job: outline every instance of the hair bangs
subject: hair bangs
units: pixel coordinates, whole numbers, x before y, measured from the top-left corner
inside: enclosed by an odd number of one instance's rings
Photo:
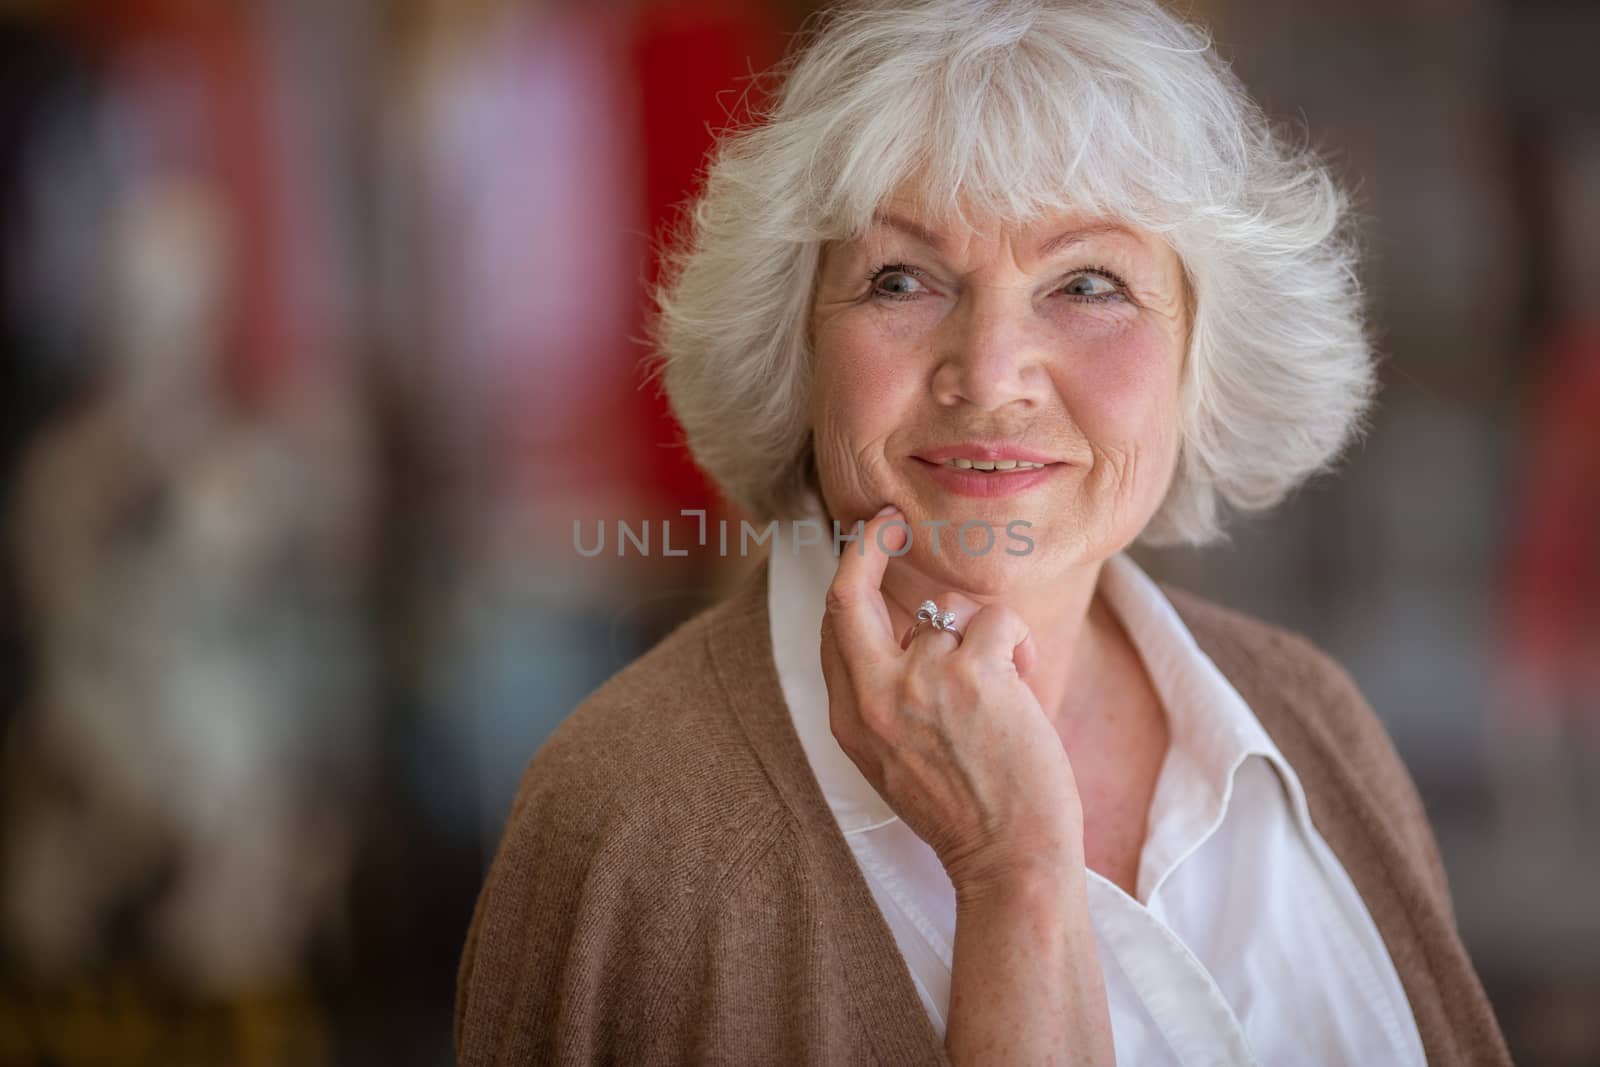
[[[1156,231],[1169,231],[1204,207],[1226,199],[1214,176],[1238,171],[1214,117],[1184,101],[1217,102],[1189,83],[1205,78],[1152,78],[1140,58],[1097,47],[1098,13],[1013,4],[980,29],[932,20],[889,62],[841,52],[831,57],[839,71],[814,70],[788,93],[778,117],[826,111],[797,201],[812,209],[801,223],[814,240],[862,233],[891,196],[910,197],[915,207],[956,227],[971,227],[975,220],[1019,225],[1061,210],[1122,218]],[[871,52],[878,44],[871,22],[893,12],[870,10],[844,14],[822,36],[861,36],[856,47]],[[1199,56],[1199,40],[1151,44],[1153,48]],[[1053,19],[1055,33],[1030,33]]]

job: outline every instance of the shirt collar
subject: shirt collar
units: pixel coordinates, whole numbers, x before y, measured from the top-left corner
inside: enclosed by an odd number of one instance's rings
[[[1160,587],[1124,552],[1105,560],[1098,586],[1139,652],[1169,719],[1170,745],[1182,748],[1221,797],[1234,770],[1250,754],[1262,754],[1278,769],[1298,808],[1304,810],[1300,783],[1246,702],[1199,646]],[[779,681],[797,733],[823,793],[842,831],[849,835],[895,822],[897,817],[836,742],[829,722],[827,690],[820,663],[819,638],[826,593],[837,565],[829,526],[817,506],[812,513],[822,532],[821,537],[794,538],[794,523],[781,523],[770,552],[768,590],[772,645]]]

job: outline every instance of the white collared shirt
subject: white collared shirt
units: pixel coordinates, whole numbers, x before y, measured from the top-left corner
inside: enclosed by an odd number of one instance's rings
[[[1164,594],[1130,557],[1118,553],[1103,564],[1099,588],[1137,647],[1168,717],[1171,741],[1153,795],[1137,878],[1137,900],[1093,870],[1087,870],[1089,908],[1104,976],[1118,1062],[1136,1067],[1236,1065],[1426,1065],[1421,1042],[1405,993],[1379,932],[1340,862],[1313,826],[1300,781],[1242,698],[1199,647]],[[944,1035],[956,915],[954,889],[932,850],[896,817],[838,745],[831,732],[817,637],[836,558],[828,532],[814,545],[798,545],[782,523],[768,572],[771,635],[780,684],[811,767],[899,947],[937,1032]]]

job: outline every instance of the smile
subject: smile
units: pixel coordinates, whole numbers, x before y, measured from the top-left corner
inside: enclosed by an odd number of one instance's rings
[[[964,457],[954,457],[937,461],[913,456],[913,467],[944,492],[963,497],[992,499],[1010,497],[1032,489],[1056,477],[1071,464],[1030,460],[975,460]]]
[[[1023,460],[978,460],[963,458],[952,458],[943,462],[945,466],[966,470],[974,470],[983,472],[1042,469],[1048,464]]]

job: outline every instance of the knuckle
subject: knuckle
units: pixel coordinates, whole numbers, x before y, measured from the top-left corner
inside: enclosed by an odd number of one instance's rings
[[[993,603],[984,607],[979,614],[983,615],[987,620],[1005,628],[1011,628],[1021,623],[1021,619],[1014,609],[1005,604]]]
[[[948,668],[952,681],[969,694],[979,688],[987,671],[982,661],[972,655],[951,657]]]
[[[926,669],[906,672],[896,687],[895,693],[897,702],[904,706],[916,708],[926,707],[932,703],[935,693],[935,688]]]

